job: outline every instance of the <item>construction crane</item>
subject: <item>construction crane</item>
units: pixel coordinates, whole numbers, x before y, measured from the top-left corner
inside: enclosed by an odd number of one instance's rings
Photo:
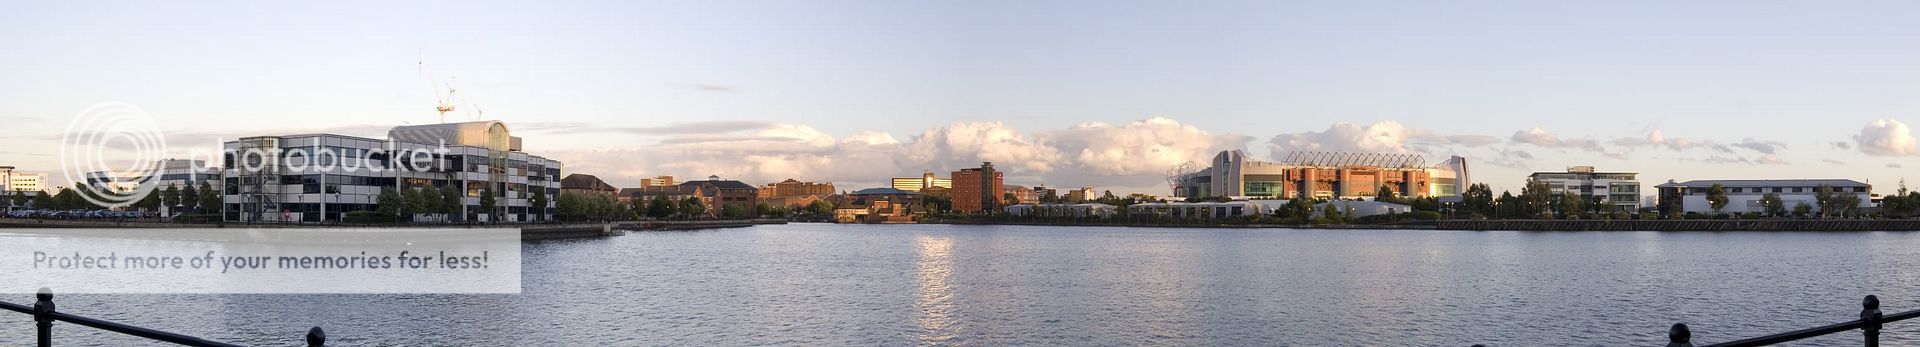
[[[438,112],[440,123],[446,123],[445,114],[455,110],[454,104],[457,90],[455,87],[457,80],[457,76],[452,76],[450,81],[446,83],[446,91],[443,95],[441,92],[441,83],[435,79],[433,74],[429,66],[425,61],[424,56],[424,50],[422,49],[420,55],[419,67],[420,71],[428,80],[436,100],[436,111]]]

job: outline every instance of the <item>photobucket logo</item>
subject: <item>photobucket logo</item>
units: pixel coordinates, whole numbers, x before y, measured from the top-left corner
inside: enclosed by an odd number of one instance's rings
[[[234,168],[241,174],[253,174],[272,171],[285,173],[322,172],[349,173],[357,172],[382,173],[390,170],[407,172],[445,171],[450,151],[443,141],[432,147],[400,149],[396,142],[387,142],[383,148],[345,148],[315,145],[296,147],[280,147],[268,144],[249,145],[243,144],[252,140],[242,139],[243,145],[226,149],[225,155],[238,160]]]
[[[102,207],[124,207],[139,201],[153,192],[160,172],[160,164],[167,151],[163,133],[151,115],[133,105],[117,102],[95,104],[80,112],[69,124],[62,138],[60,158],[63,173],[74,190],[87,201]],[[127,156],[109,156],[109,150],[131,151],[133,159],[123,168],[110,165],[109,160],[127,159]]]

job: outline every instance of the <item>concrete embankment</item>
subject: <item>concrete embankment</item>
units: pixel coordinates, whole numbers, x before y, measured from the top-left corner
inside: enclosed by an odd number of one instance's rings
[[[1436,222],[1436,228],[1442,230],[1507,230],[1530,231],[1909,231],[1920,230],[1920,220],[1445,220]]]
[[[779,219],[752,219],[750,220],[705,220],[683,221],[634,221],[622,222],[614,227],[618,229],[644,231],[698,230],[707,229],[736,228],[767,224],[787,224],[787,221]]]

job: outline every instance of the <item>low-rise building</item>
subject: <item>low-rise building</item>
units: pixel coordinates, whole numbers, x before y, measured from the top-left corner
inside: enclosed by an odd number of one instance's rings
[[[832,183],[803,182],[791,179],[780,182],[768,184],[758,189],[759,195],[762,200],[783,197],[820,196],[832,195],[836,191]]]
[[[600,195],[613,195],[618,192],[618,189],[600,179],[595,175],[575,173],[565,176],[561,181],[562,193],[573,194]]]
[[[1815,214],[1822,210],[1817,197],[1824,186],[1832,195],[1842,198],[1850,197],[1859,199],[1863,208],[1872,197],[1870,184],[1847,179],[1774,179],[1769,180],[1694,180],[1682,182],[1669,181],[1657,186],[1659,203],[1665,205],[1660,210],[1704,214],[1727,213],[1766,213],[1763,198],[1769,193],[1780,196],[1784,210],[1791,211],[1799,204],[1807,204]],[[1708,201],[1709,190],[1716,184],[1721,186],[1728,203],[1716,212]]]
[[[1327,211],[1338,210],[1341,215],[1351,218],[1367,217],[1367,216],[1408,213],[1412,211],[1411,205],[1372,201],[1335,200],[1314,205],[1314,216],[1325,216]]]
[[[758,188],[750,184],[735,180],[723,180],[716,176],[710,176],[708,180],[683,182],[679,185],[682,190],[693,190],[697,192],[706,206],[709,213],[717,214],[728,205],[738,205],[748,209],[752,209],[757,206],[759,197]]]
[[[1202,219],[1221,219],[1252,216],[1265,216],[1284,206],[1288,200],[1272,199],[1274,200],[1244,200],[1220,202],[1154,202],[1134,204],[1127,207],[1129,215],[1147,218]]]
[[[1612,206],[1619,210],[1634,211],[1640,204],[1640,184],[1637,180],[1637,173],[1623,172],[1598,172],[1591,166],[1572,166],[1564,172],[1536,172],[1529,176],[1530,181],[1544,183],[1552,194],[1558,195],[1570,192],[1583,198],[1590,204]]]
[[[1027,187],[1016,185],[1005,185],[1005,195],[1011,195],[1013,201],[1007,201],[1008,205],[1017,204],[1034,204],[1039,203],[1039,197],[1033,189]]]
[[[561,162],[521,152],[521,139],[510,135],[507,126],[498,120],[394,127],[384,139],[331,134],[306,134],[246,137],[224,143],[222,184],[225,220],[232,221],[316,222],[340,220],[346,213],[378,210],[377,199],[383,189],[440,189],[464,193],[451,220],[503,221],[549,220],[555,209],[551,202],[544,210],[531,208],[530,191],[543,189],[550,200],[560,193]],[[493,194],[495,210],[483,209],[480,198],[484,192]]]
[[[1096,203],[1082,203],[1078,204],[1027,204],[1011,205],[1004,208],[1009,215],[1018,216],[1074,217],[1079,218],[1093,217],[1098,218],[1109,218],[1118,215],[1118,208],[1112,205]]]

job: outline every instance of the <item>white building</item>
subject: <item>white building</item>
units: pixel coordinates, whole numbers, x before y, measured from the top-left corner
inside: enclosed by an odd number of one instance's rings
[[[1745,213],[1749,212],[1764,213],[1765,209],[1762,199],[1767,194],[1777,194],[1783,202],[1783,208],[1791,211],[1798,205],[1804,203],[1817,213],[1821,210],[1816,197],[1822,186],[1829,187],[1834,194],[1844,197],[1853,197],[1859,199],[1861,207],[1866,207],[1871,197],[1871,186],[1862,182],[1845,179],[1784,179],[1780,180],[1695,180],[1683,182],[1670,181],[1664,184],[1657,185],[1659,200],[1662,204],[1679,203],[1677,211],[1710,214],[1716,213],[1707,200],[1708,190],[1715,184],[1720,184],[1729,201],[1718,213]]]
[[[1020,216],[1036,215],[1043,216],[1081,217],[1094,217],[1105,218],[1112,217],[1118,214],[1118,208],[1112,205],[1095,203],[1083,203],[1079,204],[1025,204],[1011,205],[1004,208],[1009,215]]]
[[[30,192],[30,194],[38,194],[45,191],[45,174],[37,173],[26,173],[17,171],[15,167],[11,166],[0,166],[0,182],[5,185],[0,187],[4,188],[6,195],[10,195],[14,192]]]
[[[560,188],[561,163],[521,152],[521,138],[511,136],[505,124],[496,120],[395,127],[385,140],[333,134],[312,134],[248,137],[225,143],[225,219],[231,221],[286,221],[301,222],[334,221],[351,211],[377,211],[377,198],[383,189],[451,188],[464,194],[460,199],[460,211],[449,220],[510,221],[545,220],[551,217]],[[544,190],[549,202],[544,210],[529,210],[531,191]],[[482,191],[494,193],[497,211],[483,211],[479,203]],[[431,218],[416,214],[415,219]]]
[[[1408,205],[1373,201],[1361,201],[1337,200],[1314,205],[1314,216],[1324,216],[1328,210],[1338,209],[1343,216],[1355,218],[1377,215],[1410,213],[1413,209]]]
[[[214,189],[222,188],[221,169],[216,167],[209,167],[205,161],[168,159],[155,163],[155,172],[149,173],[101,171],[86,173],[85,180],[87,185],[120,193],[130,193],[139,189],[141,184],[149,180],[149,174],[155,191],[161,191],[171,187],[200,189],[203,182]]]
[[[1569,191],[1583,198],[1591,204],[1611,205],[1623,210],[1635,210],[1640,204],[1640,184],[1637,180],[1637,173],[1615,172],[1596,172],[1592,166],[1572,166],[1564,172],[1538,172],[1529,176],[1530,181],[1544,182],[1555,196]]]
[[[1284,206],[1288,200],[1242,200],[1223,202],[1165,202],[1141,203],[1128,206],[1129,214],[1133,216],[1157,216],[1161,218],[1214,219],[1221,219],[1248,216],[1265,216]]]

